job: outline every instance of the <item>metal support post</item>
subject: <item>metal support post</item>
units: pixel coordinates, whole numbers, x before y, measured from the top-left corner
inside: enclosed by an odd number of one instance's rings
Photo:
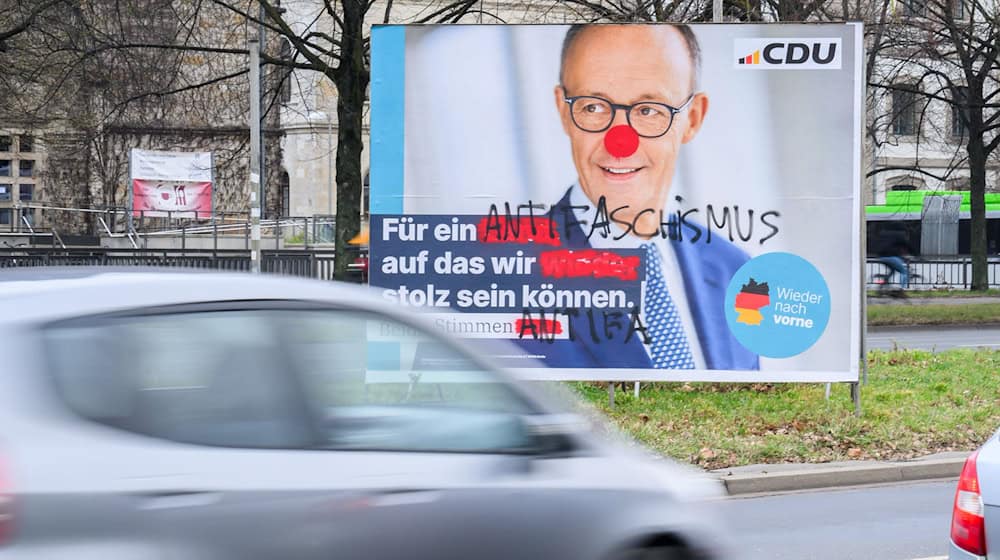
[[[267,178],[266,145],[264,138],[263,126],[260,126],[262,115],[260,109],[264,102],[260,82],[261,67],[260,53],[265,52],[267,48],[266,27],[265,22],[267,18],[263,3],[259,1],[259,14],[257,56],[256,66],[258,74],[258,86],[255,101],[258,107],[257,119],[258,127],[257,137],[259,142],[258,157],[259,162],[258,175],[260,179],[259,186],[259,205],[262,217],[266,212],[266,188]],[[280,1],[275,3],[280,4]]]
[[[851,391],[851,395],[852,401],[854,405],[854,416],[860,418],[862,414],[861,402],[861,398],[860,383],[854,382],[850,383]]]
[[[608,403],[610,410],[615,408],[615,382],[608,382],[608,396],[609,400]]]
[[[260,124],[260,84],[259,43],[257,39],[250,39],[249,46],[250,61],[249,65],[250,75],[250,161],[249,186],[250,226],[250,245],[251,273],[260,274],[261,262],[260,237],[260,202],[259,198],[261,153]]]

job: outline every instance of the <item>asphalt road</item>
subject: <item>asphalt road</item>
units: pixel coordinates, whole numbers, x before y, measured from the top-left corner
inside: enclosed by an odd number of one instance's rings
[[[954,348],[1000,348],[1000,327],[961,327],[939,326],[937,327],[900,327],[868,329],[867,338],[867,348],[888,350],[893,348],[941,351]]]
[[[955,489],[955,481],[934,481],[918,483],[784,494],[756,497],[734,498],[723,504],[722,510],[734,533],[737,550],[745,560],[907,560],[945,557],[947,553],[952,505]]]

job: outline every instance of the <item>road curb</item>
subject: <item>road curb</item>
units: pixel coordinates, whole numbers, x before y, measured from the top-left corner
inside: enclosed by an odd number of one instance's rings
[[[724,485],[729,495],[738,495],[877,484],[958,477],[965,462],[965,453],[958,457],[930,458],[911,461],[893,462],[871,462],[867,461],[847,462],[824,465],[764,465],[734,469],[723,469],[712,472]]]
[[[959,330],[973,328],[996,328],[1000,327],[1000,322],[996,322],[976,323],[971,322],[967,323],[927,324],[915,324],[911,325],[903,324],[877,325],[867,325],[868,332],[917,331]]]

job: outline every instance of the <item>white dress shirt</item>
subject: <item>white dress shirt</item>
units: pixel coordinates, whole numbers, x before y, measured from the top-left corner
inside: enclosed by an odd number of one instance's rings
[[[658,235],[648,239],[638,237],[630,233],[616,240],[624,231],[619,224],[612,221],[612,227],[619,230],[605,238],[597,231],[589,239],[590,246],[596,249],[641,249],[641,245],[652,242],[659,252],[664,268],[663,272],[665,283],[680,316],[697,369],[705,369],[705,363],[688,303],[683,280],[675,253],[669,239]],[[595,214],[596,204],[590,200],[578,184],[574,184],[570,191],[570,203],[574,208],[575,217],[586,234]],[[640,317],[644,325],[648,324],[640,310]],[[650,351],[650,345],[644,345],[648,355]],[[585,212],[581,206],[589,207]]]

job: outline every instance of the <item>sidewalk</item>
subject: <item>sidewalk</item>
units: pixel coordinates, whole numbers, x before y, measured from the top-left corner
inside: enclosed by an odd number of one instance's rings
[[[709,472],[724,484],[730,496],[803,490],[948,478],[957,478],[970,452],[946,452],[906,461],[848,461],[817,464],[765,464],[714,470]]]
[[[867,301],[868,305],[949,305],[972,304],[983,304],[1000,303],[1000,296],[980,296],[958,297],[919,297],[919,291],[910,291],[907,298],[899,298],[867,296]]]

